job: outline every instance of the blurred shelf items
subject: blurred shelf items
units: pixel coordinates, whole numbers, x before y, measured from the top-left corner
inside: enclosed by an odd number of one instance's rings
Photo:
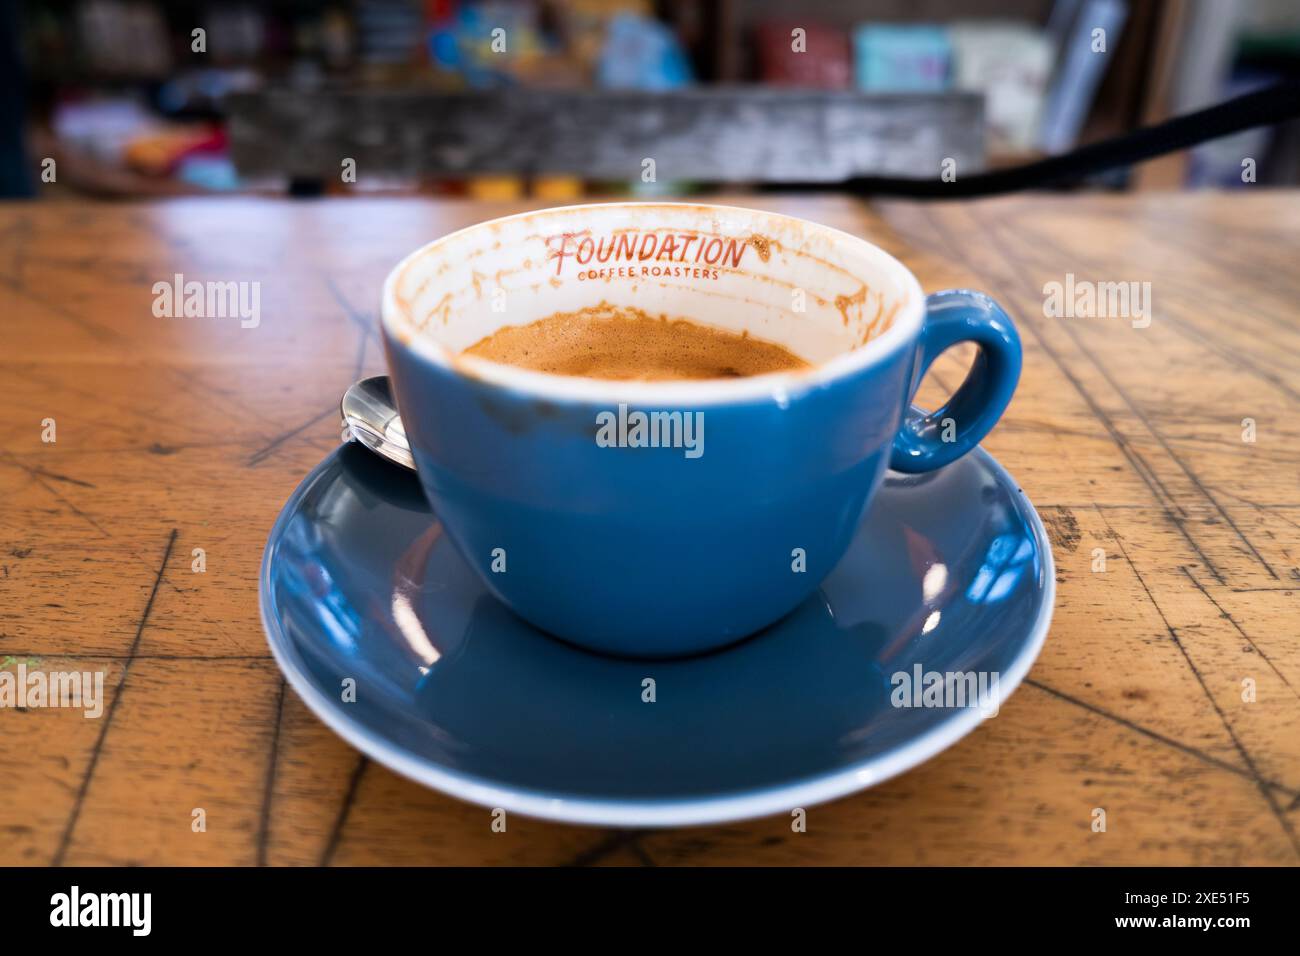
[[[1293,0],[362,0],[251,3],[178,0],[0,1],[0,196],[142,196],[253,191],[297,195],[424,192],[506,198],[530,195],[560,201],[591,195],[674,195],[724,184],[733,191],[793,181],[834,183],[852,175],[940,177],[946,159],[964,173],[1016,164],[1064,151],[1300,73],[1300,5]],[[1246,133],[1097,180],[1094,189],[1241,187],[1246,156],[1255,182],[1293,185],[1300,181],[1300,130],[1293,124]]]

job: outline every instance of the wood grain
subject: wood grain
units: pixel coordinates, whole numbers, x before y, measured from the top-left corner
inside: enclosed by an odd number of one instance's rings
[[[383,274],[405,251],[451,229],[525,207],[457,201],[177,201],[147,206],[6,205],[0,216],[0,663],[104,671],[106,703],[99,720],[68,709],[0,709],[0,864],[99,863],[207,864],[502,863],[545,864],[1297,864],[1300,854],[1300,287],[1294,264],[1300,194],[1107,197],[1022,197],[967,204],[867,206],[841,197],[733,197],[867,236],[904,259],[929,290],[966,285],[990,291],[1017,317],[1027,349],[1023,381],[1007,417],[986,443],[1039,506],[1053,539],[1060,588],[1052,631],[1030,678],[994,719],[924,766],[873,790],[809,810],[807,833],[793,833],[786,817],[686,831],[600,831],[512,818],[506,833],[492,833],[489,812],[420,788],[358,755],[306,712],[270,660],[257,618],[256,575],[266,531],[297,481],[337,443],[336,401],[357,375],[383,371],[373,314]],[[152,285],[181,272],[189,279],[261,282],[261,323],[154,317]],[[1152,322],[1143,329],[1122,318],[1055,318],[1044,313],[1044,283],[1078,280],[1151,282]],[[970,354],[959,351],[940,361],[921,396],[932,404],[958,381]],[[57,442],[42,442],[44,418],[56,419]],[[1092,832],[1093,809],[1106,810],[1107,832]],[[205,550],[206,572],[192,570],[194,548]],[[1256,441],[1242,441],[1244,418],[1256,422]],[[190,826],[201,807],[207,830]]]

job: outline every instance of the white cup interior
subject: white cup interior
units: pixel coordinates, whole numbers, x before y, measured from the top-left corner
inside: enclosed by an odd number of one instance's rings
[[[864,240],[804,220],[746,208],[686,203],[611,203],[546,209],[486,222],[448,235],[417,250],[395,269],[385,285],[382,316],[390,335],[436,362],[517,387],[559,394],[634,392],[651,397],[692,394],[702,399],[771,389],[775,383],[824,378],[867,363],[872,355],[913,338],[920,323],[923,297],[915,277],[893,257]],[[635,309],[656,317],[681,318],[780,344],[814,365],[811,371],[705,382],[616,383],[525,371],[459,353],[505,326],[526,325],[560,312],[572,312],[603,305]]]

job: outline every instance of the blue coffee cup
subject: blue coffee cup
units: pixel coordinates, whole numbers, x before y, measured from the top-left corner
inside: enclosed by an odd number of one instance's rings
[[[975,447],[1006,409],[1020,374],[1021,348],[1015,327],[1003,309],[981,292],[954,290],[924,296],[913,273],[877,246],[838,230],[769,212],[706,204],[614,203],[546,209],[482,223],[438,239],[404,259],[384,283],[382,323],[393,388],[423,488],[448,535],[497,598],[536,627],[583,647],[622,656],[667,657],[702,652],[739,640],[777,621],[807,598],[840,560],[886,469],[917,473],[940,468]],[[809,370],[706,381],[610,381],[542,373],[462,354],[465,349],[498,330],[599,305],[685,319],[783,345],[812,364]],[[970,341],[980,349],[966,380],[942,409],[920,413],[910,402],[926,370],[943,350]]]

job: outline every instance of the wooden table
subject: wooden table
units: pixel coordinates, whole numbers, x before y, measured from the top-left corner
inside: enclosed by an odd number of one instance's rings
[[[506,834],[492,832],[489,812],[424,789],[361,757],[312,717],[279,676],[258,623],[256,580],[264,539],[282,503],[306,472],[338,442],[337,397],[355,377],[384,369],[374,320],[381,278],[403,252],[450,229],[522,208],[466,202],[187,200],[141,206],[60,203],[0,206],[0,662],[48,670],[104,670],[108,702],[99,720],[68,709],[0,710],[0,864],[720,863],[961,864],[1296,864],[1300,857],[1300,276],[1296,261],[1300,193],[1009,199],[964,205],[862,204],[842,197],[742,199],[868,236],[908,262],[928,290],[967,284],[995,294],[1017,318],[1027,347],[1023,381],[1008,416],[986,443],[1036,502],[1052,534],[1060,581],[1055,619],[1038,665],[997,717],[930,762],[875,789],[809,810],[807,833],[793,833],[788,817],[686,831],[609,832],[512,818]],[[195,280],[260,280],[262,321],[154,317],[152,285],[178,273]],[[1150,281],[1154,319],[1143,329],[1126,318],[1046,317],[1044,285],[1076,281]],[[961,373],[955,355],[934,376],[951,387]],[[55,443],[43,442],[43,419],[55,419]],[[1096,808],[1106,811],[1106,832],[1093,831]]]

